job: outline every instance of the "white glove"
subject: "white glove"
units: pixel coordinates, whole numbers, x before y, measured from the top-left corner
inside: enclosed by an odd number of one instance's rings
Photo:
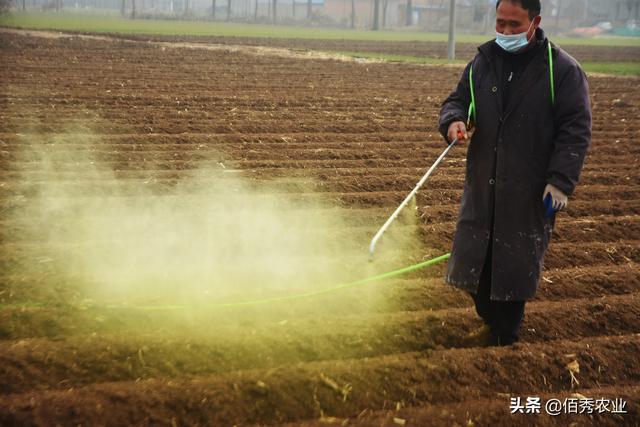
[[[556,187],[551,184],[547,184],[544,190],[542,200],[543,198],[543,202],[547,196],[547,194],[551,194],[552,200],[552,206],[555,211],[559,211],[563,209],[567,206],[568,202],[568,197],[561,191]]]

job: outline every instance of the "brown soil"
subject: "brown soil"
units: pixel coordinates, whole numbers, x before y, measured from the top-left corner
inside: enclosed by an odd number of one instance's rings
[[[0,34],[0,373],[0,425],[228,425],[267,424],[316,425],[320,423],[379,425],[639,425],[640,381],[640,165],[639,129],[633,124],[640,111],[640,79],[590,77],[594,139],[578,190],[558,220],[537,298],[528,305],[521,343],[511,348],[487,348],[474,333],[481,326],[468,296],[443,284],[443,264],[385,281],[316,298],[256,307],[147,310],[143,307],[109,306],[100,301],[87,301],[78,278],[31,254],[91,247],[104,242],[61,240],[53,242],[29,232],[30,214],[15,216],[48,176],[24,148],[30,138],[57,145],[56,155],[67,165],[54,177],[58,187],[79,194],[74,200],[81,204],[87,188],[109,197],[133,197],[140,186],[161,197],[206,161],[221,164],[219,177],[240,176],[252,183],[278,182],[265,196],[286,195],[300,201],[321,201],[323,207],[299,208],[302,216],[319,209],[349,213],[341,226],[329,231],[333,237],[365,244],[445,146],[435,127],[440,104],[458,79],[457,69],[275,56],[264,53],[201,49],[109,39],[47,38],[4,32]],[[405,264],[448,251],[458,210],[464,170],[464,149],[455,149],[417,197],[417,226],[401,223],[398,230],[420,236]],[[567,415],[556,417],[509,414],[509,397],[534,396],[563,399],[576,394],[594,398],[626,399],[627,414]],[[338,42],[268,40],[268,46],[301,49],[352,50],[421,55],[442,47],[416,43],[360,45],[346,49]],[[73,174],[74,155],[90,151],[124,186],[98,176]],[[597,49],[573,52],[580,60],[593,60],[605,54]],[[330,255],[327,265],[350,266],[358,260]],[[165,42],[229,43],[211,39],[161,39]],[[568,366],[574,361],[580,367],[573,380]],[[634,49],[612,53],[619,62]],[[255,40],[237,39],[233,45],[254,44]],[[198,196],[184,200],[197,210]],[[96,143],[90,146],[77,141],[90,136]],[[309,239],[321,231],[309,225]]]

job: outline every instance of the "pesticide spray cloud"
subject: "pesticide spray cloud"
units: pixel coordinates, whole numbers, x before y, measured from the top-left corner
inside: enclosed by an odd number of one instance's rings
[[[133,170],[127,159],[127,152],[102,143],[85,129],[42,140],[30,140],[23,155],[32,167],[23,173],[23,183],[29,190],[24,205],[15,212],[23,237],[41,242],[33,252],[31,265],[38,265],[43,259],[58,275],[63,275],[85,296],[93,299],[135,302],[220,301],[249,299],[318,289],[373,273],[366,260],[366,241],[349,235],[344,211],[312,196],[311,185],[295,181],[296,193],[287,192],[292,182],[280,180],[250,180],[244,173],[221,168],[221,154],[213,152],[187,173],[168,174],[155,161],[146,158],[144,170]],[[306,197],[301,197],[300,189],[307,185]]]

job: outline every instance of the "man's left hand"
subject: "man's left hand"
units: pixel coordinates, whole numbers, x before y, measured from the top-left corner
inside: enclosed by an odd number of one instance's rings
[[[567,206],[568,202],[568,197],[560,190],[556,187],[551,184],[547,184],[543,193],[543,198],[542,196],[543,202],[547,196],[547,194],[551,194],[552,199],[553,203],[553,207],[554,211],[559,211],[563,209]]]

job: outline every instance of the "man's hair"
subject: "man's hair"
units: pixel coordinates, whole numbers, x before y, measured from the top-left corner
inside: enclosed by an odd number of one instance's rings
[[[528,12],[530,20],[533,20],[536,16],[540,15],[541,9],[541,4],[540,0],[497,0],[496,6],[496,10],[502,1],[508,1],[519,5]]]

